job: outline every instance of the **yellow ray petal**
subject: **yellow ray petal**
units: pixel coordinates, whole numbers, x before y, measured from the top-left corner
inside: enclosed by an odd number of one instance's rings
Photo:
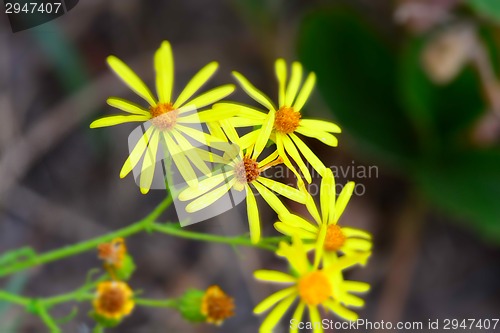
[[[263,121],[266,117],[267,113],[247,105],[245,105],[233,102],[221,102],[214,104],[214,108],[221,107],[228,108],[232,108],[236,110],[237,116],[251,120],[259,120]]]
[[[269,314],[261,325],[259,332],[262,333],[270,333],[285,314],[295,300],[296,296],[292,295],[286,298],[279,303]]]
[[[346,293],[346,294],[342,296],[342,298],[341,302],[347,306],[352,307],[356,307],[360,308],[364,306],[365,304],[364,300],[361,298],[357,296]]]
[[[305,164],[303,160],[291,139],[286,135],[281,135],[282,141],[286,152],[288,153],[298,166],[305,178],[308,183],[311,183],[312,180],[311,175],[308,168]]]
[[[174,104],[174,108],[178,108],[196,93],[212,76],[218,68],[218,62],[211,62],[205,66],[196,74],[193,77],[188,83],[178,97]]]
[[[151,135],[154,130],[154,126],[150,126],[136,144],[128,157],[125,162],[120,172],[120,178],[123,178],[130,173],[140,160],[143,155],[150,140]]]
[[[175,128],[189,136],[195,140],[205,145],[210,145],[210,143],[217,142],[223,142],[225,141],[216,137],[203,132],[197,129],[178,124],[176,124]]]
[[[115,115],[113,116],[109,116],[98,119],[94,121],[90,124],[90,128],[97,128],[117,125],[120,124],[132,122],[144,122],[149,120],[149,117],[148,117],[144,115]]]
[[[299,62],[294,62],[292,65],[290,81],[287,88],[285,95],[286,96],[285,103],[286,106],[292,106],[293,103],[297,94],[297,92],[300,86],[302,78],[302,66]]]
[[[307,78],[302,88],[299,93],[295,102],[293,106],[294,110],[299,111],[301,110],[307,101],[314,87],[316,79],[316,75],[314,73],[310,73]]]
[[[224,173],[221,173],[216,175],[211,176],[198,182],[198,185],[194,187],[188,187],[181,192],[178,197],[180,201],[186,201],[191,200],[204,194],[211,190],[215,187],[222,183],[223,181],[227,179],[229,175]]]
[[[259,129],[248,133],[240,138],[240,146],[242,150],[245,149],[246,149],[254,145],[255,145],[255,143],[260,134],[261,129]]]
[[[259,162],[258,163],[258,167],[261,168],[265,166],[271,162],[272,162],[278,158],[279,154],[277,150],[276,151],[272,153],[265,158]]]
[[[278,80],[279,86],[279,105],[281,106],[285,105],[285,88],[287,76],[286,62],[282,59],[278,59],[275,63],[275,70],[276,76]]]
[[[208,105],[210,105],[228,96],[235,90],[235,86],[231,84],[227,84],[213,89],[208,91],[189,101],[182,106],[178,109],[181,114],[185,110],[189,110],[193,108],[198,109],[198,110]]]
[[[324,332],[322,327],[321,318],[318,310],[316,306],[314,306],[308,305],[309,314],[310,316],[310,320],[313,326],[313,333],[322,333]]]
[[[306,207],[308,211],[311,215],[317,224],[320,225],[322,222],[322,220],[315,202],[313,198],[307,191],[305,187],[302,183],[298,183],[299,189],[305,193],[306,193]]]
[[[358,319],[358,315],[354,312],[344,307],[337,302],[332,300],[327,300],[323,305],[329,310],[334,313],[341,318],[342,318],[348,321],[355,321]]]
[[[144,160],[142,165],[142,169],[140,177],[140,189],[143,194],[147,194],[150,189],[154,175],[156,167],[156,160],[159,141],[159,131],[154,131],[151,137],[150,142],[144,156]]]
[[[305,307],[305,303],[301,302],[300,302],[293,314],[291,323],[292,322],[297,324],[290,328],[290,333],[299,333],[299,327],[298,323],[300,323],[303,316],[304,311]]]
[[[229,192],[233,184],[235,183],[236,179],[234,178],[225,183],[221,184],[222,185],[213,190],[209,192],[194,200],[186,206],[186,212],[192,213],[200,210],[209,206],[218,200],[223,196]]]
[[[312,129],[308,127],[300,126],[294,131],[303,135],[314,138],[322,142],[327,145],[334,147],[338,146],[338,140],[336,137],[329,133],[323,131],[315,130]]]
[[[257,177],[257,181],[271,190],[299,203],[305,203],[305,195],[298,190],[289,186],[267,178],[263,177]]]
[[[276,149],[278,150],[279,156],[283,159],[283,163],[292,171],[299,181],[300,180],[302,179],[302,176],[300,175],[292,164],[285,151],[284,143],[283,142],[283,137],[287,135],[286,134],[278,133],[275,132],[276,144]],[[300,181],[297,182],[300,183]]]
[[[182,123],[194,123],[198,124],[203,122],[213,122],[226,119],[232,117],[236,114],[236,110],[234,109],[212,108],[212,109],[192,114],[186,116],[182,116],[177,119],[177,122]]]
[[[274,110],[270,110],[266,119],[263,124],[261,128],[260,134],[257,138],[256,142],[255,143],[254,150],[252,155],[254,159],[258,159],[257,158],[267,145],[270,136],[274,126],[275,115],[275,111]]]
[[[167,131],[163,131],[162,133],[166,143],[168,151],[183,178],[189,186],[197,186],[198,183],[196,174],[193,169],[190,163],[182,151],[174,141],[173,139]]]
[[[342,214],[346,207],[354,190],[355,183],[351,181],[352,182],[349,182],[343,187],[341,192],[337,200],[337,201],[333,218],[333,223],[337,223]]]
[[[372,242],[369,241],[364,239],[348,238],[345,242],[343,246],[344,247],[348,250],[352,250],[364,252],[362,251],[370,251],[372,247]]]
[[[307,257],[307,253],[302,242],[300,238],[294,235],[292,238],[292,243],[291,245],[284,241],[280,242],[278,251],[275,251],[277,255],[285,257],[294,270],[301,276],[309,272],[310,265],[309,260]]]
[[[278,215],[283,214],[285,215],[289,213],[288,209],[287,209],[279,199],[278,197],[265,187],[259,183],[255,181],[251,183],[257,190],[263,198],[269,205]]]
[[[233,71],[232,73],[244,91],[253,99],[265,107],[269,110],[276,110],[271,100],[267,96],[252,85],[244,76],[237,72]]]
[[[239,135],[228,119],[224,119],[219,121],[220,124],[230,142],[240,146],[240,139]]]
[[[174,75],[174,64],[171,46],[168,41],[163,41],[160,47],[156,52],[154,57],[154,61],[156,73],[156,82],[157,92],[160,102],[165,103],[170,103],[172,94]]]
[[[309,119],[301,119],[300,122],[300,126],[305,127],[312,130],[317,130],[327,132],[337,133],[341,133],[341,128],[337,125],[331,122],[321,120]]]
[[[111,106],[119,109],[126,112],[133,114],[139,115],[143,115],[149,118],[151,117],[150,112],[147,110],[136,104],[126,100],[119,98],[115,97],[111,97],[107,99],[107,104]]]
[[[322,161],[314,154],[311,150],[296,134],[292,133],[289,134],[290,137],[296,145],[298,149],[305,158],[314,169],[323,177],[326,168]]]
[[[371,234],[363,230],[358,229],[354,228],[347,227],[343,227],[342,230],[343,234],[347,237],[353,237],[366,239],[370,239],[372,238]]]
[[[191,162],[206,176],[211,176],[211,171],[203,159],[197,152],[201,149],[196,150],[183,135],[173,128],[170,132],[174,137],[178,144]]]
[[[266,282],[285,283],[293,283],[298,282],[296,278],[288,274],[279,271],[269,270],[259,270],[255,272],[254,271],[254,276],[257,280],[268,281]]]
[[[292,295],[297,292],[297,291],[296,287],[289,287],[272,294],[259,303],[253,310],[254,314],[260,314],[268,310],[282,300]]]
[[[275,229],[279,232],[285,235],[290,236],[297,236],[304,240],[316,240],[317,236],[316,234],[306,230],[281,222],[275,222],[274,225]]]
[[[242,127],[262,126],[263,122],[264,121],[260,120],[250,119],[241,117],[234,117],[227,119],[231,124],[234,127],[238,127],[236,128]]]
[[[155,106],[157,104],[155,99],[153,95],[149,89],[141,79],[123,62],[115,56],[108,56],[107,61],[112,70],[123,80],[125,84],[129,86],[132,90],[147,101],[151,106]]]
[[[327,229],[327,225],[323,223],[320,227],[320,228],[317,241],[316,240],[315,250],[314,269],[317,269],[323,257],[324,251],[324,244],[326,236]]]
[[[220,122],[210,122],[206,123],[207,126],[210,134],[215,137],[221,140],[222,141],[226,141],[227,143],[227,138],[222,129],[219,123]]]
[[[330,169],[326,169],[326,171],[321,182],[320,189],[320,205],[321,209],[322,221],[325,224],[331,221],[330,216],[334,217],[333,216],[335,208],[335,198],[336,194],[335,190],[335,183],[333,174]]]
[[[250,233],[251,240],[254,245],[260,241],[260,235],[261,231],[260,224],[260,219],[257,205],[256,200],[251,188],[247,185],[245,186],[246,192],[247,216],[248,218]]]
[[[289,214],[287,215],[280,215],[279,218],[283,223],[299,228],[306,230],[311,233],[315,235],[317,235],[318,231],[318,226],[315,225],[301,217],[297,215],[293,214]]]
[[[370,290],[370,286],[368,283],[356,281],[344,281],[343,286],[344,289],[349,292],[360,293],[364,293],[369,291]]]

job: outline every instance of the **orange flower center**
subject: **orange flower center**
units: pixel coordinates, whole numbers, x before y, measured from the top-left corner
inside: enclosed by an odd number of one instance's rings
[[[301,116],[300,112],[296,112],[293,108],[284,106],[277,111],[275,115],[274,128],[279,132],[287,134],[295,131],[299,125]]]
[[[324,272],[320,271],[315,271],[306,275],[300,279],[298,285],[299,295],[303,302],[309,305],[314,306],[322,303],[328,299],[332,294],[332,288],[327,276]]]
[[[156,128],[160,130],[168,130],[172,129],[175,125],[177,120],[178,110],[174,109],[172,103],[161,103],[150,107],[150,113],[152,118],[151,121]]]
[[[324,245],[325,250],[330,251],[338,251],[344,244],[346,240],[346,236],[343,233],[340,227],[337,225],[331,224],[333,225],[328,226]]]
[[[235,307],[233,299],[227,295],[222,291],[220,287],[216,286],[212,286],[207,289],[204,296],[203,295],[202,304],[201,313],[207,317],[207,322],[212,323],[219,325],[226,319],[234,315],[234,309]]]
[[[235,167],[235,173],[237,181],[241,183],[250,183],[256,179],[257,179],[260,173],[260,168],[259,170],[258,164],[255,160],[245,156],[242,161],[238,162]]]
[[[118,313],[122,311],[124,307],[127,300],[126,296],[123,291],[123,290],[118,287],[110,287],[102,292],[99,296],[98,302],[98,306],[101,311],[105,313],[112,314]]]

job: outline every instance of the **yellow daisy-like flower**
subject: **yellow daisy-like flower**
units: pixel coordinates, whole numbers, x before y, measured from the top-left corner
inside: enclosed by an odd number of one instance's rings
[[[132,122],[148,122],[150,125],[135,146],[121,169],[120,176],[122,178],[129,174],[144,156],[140,181],[141,193],[147,193],[151,186],[154,174],[154,167],[159,144],[163,142],[185,180],[191,185],[195,185],[198,180],[190,162],[194,164],[203,174],[209,174],[210,170],[204,162],[203,153],[193,147],[185,135],[205,145],[219,140],[203,132],[200,123],[224,119],[231,116],[226,110],[222,113],[211,109],[197,113],[193,112],[212,104],[231,94],[235,89],[234,85],[229,84],[218,87],[192,98],[195,93],[212,77],[218,67],[217,62],[211,62],[200,70],[189,82],[175,100],[172,96],[174,77],[174,63],[171,47],[168,41],[164,41],[154,56],[154,64],[156,72],[156,87],[158,100],[146,85],[128,66],[115,56],[108,57],[107,61],[112,70],[136,93],[148,103],[149,107],[144,107],[120,98],[112,97],[107,100],[109,105],[128,113],[128,115],[117,115],[104,117],[91,123],[90,128],[103,127]]]
[[[363,260],[362,256],[341,257],[327,266],[319,268],[318,264],[320,260],[316,258],[315,263],[311,264],[307,256],[307,252],[300,238],[294,238],[292,245],[282,242],[278,254],[286,258],[294,274],[288,274],[283,272],[271,270],[259,270],[254,273],[255,278],[259,280],[286,285],[287,287],[273,294],[264,300],[255,307],[254,313],[261,314],[274,307],[263,322],[260,328],[259,333],[271,333],[277,324],[298,299],[298,304],[293,314],[292,322],[299,323],[307,307],[314,329],[314,333],[319,333],[323,332],[319,310],[319,305],[327,312],[329,311],[344,319],[352,321],[357,320],[358,315],[346,307],[362,307],[364,303],[363,299],[351,294],[369,291],[370,286],[366,283],[354,281],[347,281],[343,279],[342,271],[354,265],[358,264]],[[290,333],[298,333],[298,325],[290,325]]]
[[[321,215],[311,195],[302,188],[306,195],[306,207],[316,223],[312,223],[301,217],[293,214],[283,215],[279,217],[279,221],[274,224],[275,228],[280,232],[286,235],[293,236],[297,236],[306,241],[313,241],[313,244],[306,245],[306,249],[310,250],[314,248],[316,242],[323,241],[324,259],[327,261],[335,260],[336,255],[339,251],[347,255],[359,253],[365,253],[370,254],[372,245],[371,236],[368,232],[359,229],[347,227],[341,227],[337,224],[349,201],[354,189],[354,182],[350,182],[345,185],[337,199],[335,193],[336,189],[334,176],[331,170],[327,169],[322,180],[320,188],[320,199]]]
[[[262,176],[261,173],[271,167],[283,162],[276,151],[260,161],[258,152],[251,146],[232,155],[240,158],[231,159],[224,165],[223,172],[217,172],[200,181],[197,186],[189,187],[181,192],[178,197],[181,201],[193,200],[186,207],[186,211],[192,213],[207,207],[214,203],[232,189],[239,191],[246,190],[246,201],[251,240],[254,244],[259,242],[261,233],[259,213],[257,203],[252,188],[256,189],[263,198],[278,215],[288,215],[289,211],[273,191],[299,203],[305,203],[305,195],[297,189]],[[232,126],[223,127],[228,138],[239,147],[240,143],[238,135]]]
[[[235,305],[232,297],[228,296],[219,286],[215,285],[210,287],[206,290],[202,300],[201,308],[201,312],[206,318],[206,322],[214,324],[218,326],[222,324],[226,319],[234,315],[234,311]]]
[[[99,317],[110,320],[120,320],[131,313],[135,305],[135,304],[132,298],[133,293],[129,286],[126,283],[117,281],[107,281],[99,283],[97,287],[97,292],[93,302],[94,311]]]
[[[300,90],[303,69],[301,64],[295,61],[292,65],[290,81],[287,86],[287,73],[286,62],[282,59],[278,59],[275,64],[276,75],[279,83],[279,90],[278,107],[264,94],[252,85],[244,76],[237,72],[232,73],[243,89],[249,96],[268,110],[267,114],[254,108],[237,104],[231,104],[238,109],[237,116],[229,120],[235,127],[263,125],[258,129],[253,131],[242,138],[243,143],[256,141],[255,150],[259,153],[263,150],[270,138],[276,143],[279,155],[287,166],[297,174],[288,157],[295,161],[307,181],[311,183],[311,175],[300,153],[322,177],[326,167],[297,134],[315,138],[328,145],[334,147],[338,145],[338,139],[331,133],[341,133],[340,127],[333,123],[321,120],[302,119],[301,111],[312,91],[315,84],[316,77],[314,73],[310,73]],[[230,103],[223,103],[230,106]]]

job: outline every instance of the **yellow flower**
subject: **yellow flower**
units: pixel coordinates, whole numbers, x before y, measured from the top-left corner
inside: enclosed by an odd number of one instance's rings
[[[326,169],[320,188],[320,200],[321,214],[320,214],[312,196],[302,188],[306,195],[306,207],[316,223],[312,223],[301,217],[293,214],[281,215],[278,222],[274,225],[277,230],[283,234],[291,236],[295,235],[306,241],[313,241],[313,244],[305,246],[309,250],[313,249],[316,245],[314,243],[319,242],[323,244],[322,248],[325,251],[324,260],[329,261],[335,260],[336,254],[339,251],[347,255],[359,253],[365,253],[370,254],[372,243],[370,234],[362,230],[348,227],[341,227],[337,224],[350,199],[354,189],[354,183],[350,182],[345,185],[337,199],[335,192],[335,180],[331,169]]]
[[[219,286],[214,285],[209,287],[206,291],[202,299],[201,309],[201,313],[206,317],[206,321],[213,324],[217,325],[221,325],[225,319],[233,316],[235,307],[233,299],[226,294],[224,292]]]
[[[195,185],[197,181],[196,175],[190,163],[191,162],[205,174],[209,174],[210,170],[204,162],[202,153],[198,154],[185,135],[205,145],[219,140],[203,132],[200,122],[208,122],[226,118],[232,115],[215,110],[208,110],[197,113],[195,111],[210,105],[231,94],[235,89],[234,85],[224,85],[213,89],[193,98],[194,94],[212,77],[218,67],[217,62],[211,62],[200,70],[189,82],[175,100],[172,96],[174,77],[174,65],[171,47],[168,41],[164,41],[155,54],[154,63],[156,74],[156,87],[158,100],[141,79],[124,63],[114,56],[108,56],[107,61],[112,70],[136,93],[148,103],[149,107],[144,107],[120,98],[112,97],[107,100],[109,105],[128,113],[128,115],[117,115],[101,118],[91,123],[90,128],[106,127],[129,122],[147,122],[147,129],[140,140],[136,144],[123,166],[120,173],[121,178],[125,177],[139,162],[144,155],[140,180],[141,193],[147,193],[152,185],[158,147],[163,142],[185,180],[191,185]]]
[[[283,162],[276,151],[260,161],[259,161],[259,153],[250,146],[242,151],[238,151],[234,153],[226,152],[226,155],[239,156],[239,158],[233,159],[228,159],[228,164],[221,168],[222,172],[216,172],[205,179],[200,181],[197,186],[189,187],[181,192],[178,197],[181,201],[193,200],[186,207],[186,211],[190,213],[198,211],[209,206],[217,201],[232,189],[239,191],[246,190],[246,198],[247,210],[251,239],[254,244],[259,242],[261,233],[259,213],[255,197],[251,188],[255,188],[263,198],[278,215],[285,215],[290,214],[288,210],[283,204],[273,191],[299,203],[305,203],[305,195],[300,191],[287,185],[278,182],[264,177],[260,174],[265,170]],[[231,127],[225,129],[229,138],[239,147],[240,143],[239,138],[234,128],[230,131]]]
[[[286,62],[282,59],[278,59],[275,64],[276,75],[279,83],[279,92],[278,107],[265,95],[251,84],[244,76],[237,72],[232,72],[236,79],[248,95],[267,109],[267,114],[254,108],[230,103],[224,103],[238,109],[237,116],[229,120],[235,127],[263,125],[258,129],[253,131],[242,139],[243,143],[255,141],[255,150],[259,153],[263,150],[270,138],[276,143],[279,155],[287,166],[297,174],[288,157],[289,156],[295,161],[307,181],[311,183],[311,175],[305,163],[300,154],[323,176],[326,167],[296,133],[317,139],[332,147],[337,146],[339,140],[331,133],[340,133],[341,129],[336,124],[322,120],[302,119],[301,110],[312,92],[316,78],[314,73],[310,73],[299,91],[302,79],[302,65],[297,62],[292,63],[291,78],[286,86],[287,76]]]
[[[123,238],[114,238],[111,242],[107,243],[103,243],[98,246],[98,257],[104,261],[106,266],[112,267],[118,269],[122,267],[124,259],[127,253],[127,249]]]
[[[97,288],[97,292],[93,302],[93,305],[96,315],[104,319],[113,320],[120,320],[131,313],[135,305],[135,304],[132,298],[133,293],[129,286],[125,282],[111,281],[100,282]]]
[[[361,256],[342,257],[326,266],[319,268],[318,264],[320,260],[316,259],[313,265],[309,262],[306,250],[300,238],[295,237],[291,246],[282,241],[278,254],[286,258],[294,274],[288,274],[283,272],[271,270],[260,270],[253,273],[256,279],[273,283],[284,284],[285,288],[273,294],[265,299],[255,307],[254,313],[261,314],[274,307],[263,322],[260,328],[259,333],[271,333],[277,324],[298,299],[298,304],[293,314],[294,323],[300,322],[306,308],[308,309],[310,320],[314,325],[314,333],[323,332],[319,310],[319,305],[327,312],[329,311],[344,319],[352,321],[357,320],[358,315],[346,307],[364,307],[364,300],[350,293],[368,292],[370,286],[362,282],[343,280],[343,270],[359,263],[363,260]],[[290,333],[298,333],[298,325],[290,325]]]

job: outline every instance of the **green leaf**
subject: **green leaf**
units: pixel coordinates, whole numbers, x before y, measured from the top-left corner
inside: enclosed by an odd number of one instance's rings
[[[353,136],[365,151],[379,157],[392,160],[401,166],[401,162],[409,163],[416,152],[416,148],[413,127],[399,104],[396,82],[397,64],[394,54],[376,33],[374,28],[367,25],[353,11],[341,8],[333,8],[313,12],[303,20],[299,36],[299,57],[307,68],[316,72],[319,91],[344,130]]]
[[[434,203],[444,211],[458,218],[480,234],[486,239],[500,244],[500,207],[499,203],[500,193],[500,150],[477,150],[450,153],[440,162],[420,167],[416,175],[417,181],[423,193]]]
[[[500,2],[496,0],[467,0],[466,3],[476,12],[481,16],[483,16],[500,24]]]

